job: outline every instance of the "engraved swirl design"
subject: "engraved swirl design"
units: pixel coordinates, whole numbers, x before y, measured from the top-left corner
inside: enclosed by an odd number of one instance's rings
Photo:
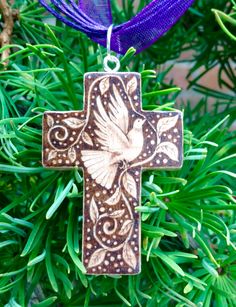
[[[107,217],[108,220],[104,222],[103,226],[103,230],[106,235],[111,235],[115,233],[117,228],[117,220],[110,217]]]
[[[63,147],[64,148],[68,147],[67,143],[63,143],[64,140],[65,142],[68,138],[69,134],[69,130],[67,127],[60,125],[55,125],[49,129],[48,136],[48,140],[53,147],[59,149]]]
[[[115,251],[120,249],[124,243],[127,238],[126,236],[115,236],[116,239],[111,240],[112,235],[119,232],[120,228],[117,218],[109,216],[105,213],[105,214],[101,215],[96,223],[93,228],[94,236],[99,243],[102,247],[109,251]]]

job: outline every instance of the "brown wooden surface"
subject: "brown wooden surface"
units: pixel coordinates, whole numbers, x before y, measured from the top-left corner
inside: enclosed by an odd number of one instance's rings
[[[84,174],[84,212],[83,235],[83,262],[89,274],[139,274],[141,265],[140,220],[139,214],[135,211],[135,207],[140,205],[141,170],[147,168],[163,168],[168,169],[182,167],[182,112],[146,112],[141,109],[140,86],[140,75],[136,73],[87,73],[85,77],[84,112],[46,112],[43,121],[43,163],[44,167],[63,168],[82,167]]]

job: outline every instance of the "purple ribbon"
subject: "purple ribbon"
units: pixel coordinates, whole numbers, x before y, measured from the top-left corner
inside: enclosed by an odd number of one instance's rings
[[[154,0],[146,6],[135,16],[130,20],[122,24],[113,27],[111,41],[111,50],[123,55],[130,47],[134,47],[138,53],[148,47],[152,44],[172,27],[192,4],[195,0]],[[85,33],[93,40],[101,45],[106,46],[108,28],[112,23],[112,15],[111,11],[110,0],[80,0],[78,4],[72,0],[38,0],[51,14],[69,26]]]

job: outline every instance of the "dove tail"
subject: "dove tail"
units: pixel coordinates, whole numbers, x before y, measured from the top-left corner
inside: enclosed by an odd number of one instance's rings
[[[102,186],[108,189],[110,189],[112,185],[115,178],[118,165],[117,164],[113,164],[112,159],[112,153],[105,151],[84,150],[80,152],[82,154],[81,158],[88,172],[95,181]]]

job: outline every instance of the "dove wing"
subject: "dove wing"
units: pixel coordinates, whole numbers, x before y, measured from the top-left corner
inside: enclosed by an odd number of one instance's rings
[[[95,123],[98,129],[95,129],[95,132],[98,137],[98,142],[103,146],[102,149],[111,152],[122,152],[125,148],[129,147],[129,142],[127,137],[121,129],[116,124],[110,117],[111,117],[110,113],[109,117],[102,104],[100,96],[97,97],[97,102],[98,112],[94,111],[95,121]]]
[[[125,135],[128,133],[128,129],[129,121],[128,110],[124,103],[124,102],[116,86],[113,83],[113,89],[114,97],[111,95],[110,94],[111,103],[109,103],[109,115],[112,121],[123,131]]]

